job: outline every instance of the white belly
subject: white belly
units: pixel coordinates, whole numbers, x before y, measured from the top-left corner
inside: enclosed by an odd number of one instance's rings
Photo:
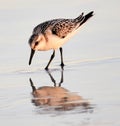
[[[77,33],[79,29],[78,29],[76,30],[75,30],[67,35],[65,38],[60,38],[55,35],[51,34],[47,36],[48,38],[47,46],[47,50],[51,49],[55,49],[54,50],[59,48],[70,39],[73,35]]]

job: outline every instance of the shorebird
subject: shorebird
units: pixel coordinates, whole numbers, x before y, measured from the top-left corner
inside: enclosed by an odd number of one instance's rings
[[[70,38],[77,32],[81,25],[85,23],[87,20],[93,16],[93,11],[91,11],[91,12],[85,15],[83,14],[85,13],[81,13],[81,15],[74,19],[65,19],[63,18],[50,20],[42,23],[36,26],[33,30],[33,32],[29,40],[29,44],[31,48],[31,52],[29,60],[29,64],[30,66],[33,57],[36,50],[38,51],[42,51],[53,50],[53,52],[49,61],[45,69],[48,70],[48,68],[51,62],[55,56],[55,50],[58,49],[60,50],[61,60],[61,66],[63,69],[64,65],[63,58],[63,54],[62,45],[66,42],[67,42],[69,38]]]

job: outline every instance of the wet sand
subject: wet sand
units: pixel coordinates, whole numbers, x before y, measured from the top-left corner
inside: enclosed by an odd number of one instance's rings
[[[69,3],[65,2],[64,5],[59,2],[58,3],[53,0],[54,4],[42,2],[42,6],[37,0],[35,6],[33,6],[34,1],[28,4],[22,1],[15,4],[10,3],[6,6],[1,5],[1,27],[0,31],[1,35],[0,40],[0,81],[0,119],[1,125],[7,126],[8,125],[27,125],[31,126],[34,125],[55,126],[53,125],[62,126],[109,126],[119,126],[120,124],[119,118],[120,112],[120,71],[120,40],[119,35],[120,17],[117,15],[119,11],[119,1],[114,2],[106,1],[96,2],[98,1],[78,1]],[[92,10],[96,11],[94,17],[91,19],[82,27],[80,32],[67,43],[63,46],[65,66],[63,71],[60,67],[60,56],[59,51],[56,51],[56,56],[50,67],[49,73],[44,70],[52,52],[53,51],[41,52],[37,52],[33,59],[32,65],[28,67],[28,62],[30,53],[30,49],[28,44],[28,40],[34,26],[45,20],[60,17],[77,17],[83,10],[86,13]],[[31,86],[35,86],[38,92],[37,93],[33,91]],[[46,7],[50,8],[49,12],[45,9]],[[44,9],[44,14],[40,11]],[[58,8],[56,12],[53,9]],[[4,1],[2,5],[6,5]],[[22,2],[25,3],[23,6]],[[106,3],[109,2],[109,5]]]

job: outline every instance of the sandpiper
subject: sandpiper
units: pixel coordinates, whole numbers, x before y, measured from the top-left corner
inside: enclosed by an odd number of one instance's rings
[[[64,66],[63,57],[62,45],[66,42],[67,42],[69,38],[73,36],[78,30],[82,24],[84,24],[87,20],[93,16],[93,11],[91,11],[91,12],[85,15],[83,14],[85,13],[81,13],[81,15],[74,19],[65,19],[63,18],[50,20],[42,23],[36,26],[33,30],[33,32],[29,40],[29,44],[31,48],[31,52],[29,61],[29,65],[30,65],[34,54],[36,50],[38,51],[42,51],[53,50],[53,52],[49,61],[45,69],[48,70],[48,68],[55,55],[55,50],[58,49],[60,50],[61,60],[61,67],[63,67]]]

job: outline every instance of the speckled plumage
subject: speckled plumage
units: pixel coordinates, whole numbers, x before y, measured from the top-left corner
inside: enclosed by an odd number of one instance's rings
[[[34,38],[35,36],[41,34],[45,34],[45,32],[49,27],[53,34],[54,34],[60,37],[61,38],[63,38],[67,36],[67,34],[73,31],[73,28],[74,30],[79,23],[79,27],[84,18],[83,14],[83,12],[80,16],[74,19],[55,19],[44,22],[38,25],[33,29],[33,33],[32,34],[34,35],[32,35],[30,40],[29,41],[30,44],[31,42]]]
[[[50,20],[42,23],[38,25],[34,28],[31,36],[29,40],[29,43],[32,50],[31,52],[34,52],[36,50],[40,51],[44,51],[52,49],[54,50],[53,53],[53,54],[49,62],[51,62],[51,59],[53,59],[55,52],[55,50],[59,48],[62,56],[62,53],[61,48],[64,43],[76,33],[77,29],[83,24],[90,18],[93,16],[93,11],[92,11],[86,15],[85,16],[83,12],[81,15],[74,19],[65,19],[63,18]],[[32,54],[29,63],[30,64],[31,64],[32,56]],[[49,63],[48,62],[47,69],[49,65]],[[63,60],[62,63],[60,64],[63,64]]]

